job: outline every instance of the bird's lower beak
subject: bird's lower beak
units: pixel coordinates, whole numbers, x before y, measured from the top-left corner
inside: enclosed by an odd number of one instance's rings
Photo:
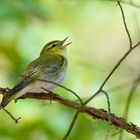
[[[63,40],[62,40],[60,45],[64,48],[65,47],[72,43],[73,42],[70,42],[64,45],[65,41],[69,38],[67,37]]]

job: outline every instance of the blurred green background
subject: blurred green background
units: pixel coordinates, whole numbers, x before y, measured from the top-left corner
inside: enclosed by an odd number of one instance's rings
[[[64,85],[76,92],[81,98],[85,99],[91,96],[99,87],[110,71],[124,53],[127,51],[129,44],[122,20],[120,10],[115,1],[99,0],[0,0],[0,87],[13,87],[16,83],[20,75],[28,63],[37,58],[43,46],[48,42],[55,39],[63,39],[68,36],[72,44],[68,47],[69,67]],[[22,117],[19,124],[14,123],[5,112],[0,111],[0,140],[61,140],[67,130],[75,111],[75,110],[69,108],[61,105],[54,102],[50,103],[46,101],[31,100],[27,99],[25,100],[21,100],[16,103],[12,102],[7,107],[8,110],[13,113],[15,117]],[[110,89],[127,82],[127,85],[118,88],[109,92],[111,104],[111,109],[113,113],[119,116],[123,116],[126,100],[133,81],[138,76],[140,69],[140,51],[138,48],[128,57],[114,74],[105,86],[105,89]],[[104,140],[109,124],[100,120],[95,120],[81,113],[68,140]],[[126,19],[134,44],[140,39],[139,33],[140,23],[140,8],[123,4]],[[139,100],[140,98],[139,89],[133,97],[128,120],[140,126],[139,111],[140,104]],[[107,105],[105,95],[100,95],[88,104],[98,108],[103,108],[107,110]],[[71,94],[59,88],[54,91],[72,100],[77,100]],[[112,135],[120,130],[112,126],[111,127],[111,131],[108,138],[114,140],[118,139],[118,135],[112,136]],[[124,139],[137,139],[133,136],[125,132]],[[135,0],[136,5],[140,5],[139,0]]]

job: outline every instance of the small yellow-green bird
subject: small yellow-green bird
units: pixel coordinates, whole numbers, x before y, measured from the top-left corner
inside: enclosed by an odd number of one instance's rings
[[[41,52],[39,57],[28,65],[24,73],[23,74],[24,76],[19,83],[14,86],[7,94],[8,95],[3,96],[2,102],[1,103],[0,108],[4,108],[8,103],[14,99],[17,99],[23,95],[30,92],[35,93],[40,93],[45,91],[41,88],[44,88],[49,90],[53,90],[53,89],[58,86],[51,83],[50,83],[38,80],[36,79],[41,79],[51,81],[55,83],[62,84],[60,83],[64,80],[68,64],[67,60],[66,49],[69,44],[71,44],[71,42],[66,44],[64,44],[68,37],[61,41],[59,40],[55,40],[50,42],[45,45]]]

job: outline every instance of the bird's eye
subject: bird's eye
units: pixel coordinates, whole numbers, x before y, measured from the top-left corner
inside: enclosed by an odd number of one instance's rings
[[[53,44],[52,47],[56,47],[56,44]]]

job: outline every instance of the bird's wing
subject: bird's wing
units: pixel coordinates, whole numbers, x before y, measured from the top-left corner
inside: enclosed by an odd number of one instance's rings
[[[54,55],[54,54],[47,57],[40,57],[32,62],[32,63],[29,64],[26,69],[22,76],[23,76],[22,80],[12,89],[11,88],[11,93],[9,94],[12,94],[19,90],[23,88],[31,82],[31,81],[36,79],[40,77],[39,76],[45,72],[46,73],[53,72],[58,70],[62,68],[64,63],[64,57],[59,55]]]
[[[63,56],[59,55],[50,54],[48,58],[48,56],[41,56],[30,64],[28,65],[24,73],[23,74],[23,75],[31,77],[33,79],[34,79],[38,77],[45,72],[49,71],[48,72],[48,73],[51,72],[55,71],[60,70],[62,69],[65,61],[65,58]]]
[[[25,71],[21,76],[22,76],[22,78],[19,83],[16,84],[9,92],[9,97],[16,93],[18,91],[23,88],[28,84],[36,77],[37,77],[38,74],[39,76],[39,69],[40,65],[39,64],[37,65],[36,61],[39,62],[38,61],[39,57],[35,62],[34,60],[32,63],[28,65]]]

